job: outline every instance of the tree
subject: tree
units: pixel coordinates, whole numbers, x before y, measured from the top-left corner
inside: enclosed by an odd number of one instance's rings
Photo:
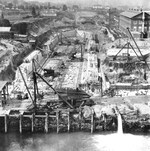
[[[63,5],[63,11],[66,11],[67,10],[67,6],[65,5]]]
[[[12,3],[8,3],[8,8],[11,9],[12,9],[13,5]]]
[[[44,9],[47,9],[48,8],[45,4],[44,7]]]
[[[14,6],[15,7],[16,7],[18,3],[18,0],[14,0],[12,1]]]
[[[78,10],[79,8],[79,6],[77,5],[73,5],[72,8],[74,10]]]
[[[51,5],[49,1],[48,5],[48,9],[51,9]]]
[[[37,16],[41,16],[40,10],[38,10]]]
[[[1,19],[5,19],[4,18],[3,10],[1,14]]]
[[[35,7],[32,7],[32,16],[35,17],[36,16],[36,12]]]
[[[40,10],[41,10],[45,7],[43,5],[40,5]]]
[[[23,5],[19,5],[18,8],[24,10],[25,10],[25,6]]]

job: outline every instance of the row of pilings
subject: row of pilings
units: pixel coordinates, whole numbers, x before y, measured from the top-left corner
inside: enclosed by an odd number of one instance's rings
[[[5,132],[5,133],[13,131],[16,131],[22,133],[27,131],[30,132],[43,132],[47,133],[52,132],[58,132],[56,133],[63,132],[86,131],[93,133],[93,132],[98,130],[102,131],[109,130],[117,130],[117,124],[115,120],[111,116],[109,117],[103,116],[100,118],[96,118],[94,113],[89,116],[88,118],[84,118],[82,113],[81,111],[61,110],[57,110],[53,112],[12,112],[12,111],[8,114],[0,115],[0,132]]]
[[[39,132],[43,132],[47,133],[54,132],[60,133],[61,132],[68,132],[85,131],[93,133],[94,132],[113,131],[117,131],[117,124],[118,126],[117,116],[118,115],[114,116],[104,114],[99,118],[96,117],[95,113],[93,113],[89,116],[85,118],[82,111],[80,110],[79,110],[57,109],[57,110],[50,112],[31,112],[27,111],[23,112],[19,112],[13,111],[13,110],[6,114],[0,115],[0,132],[4,133],[11,132],[13,131],[22,133],[25,132],[30,132],[34,133]],[[123,128],[124,132],[150,132],[150,122],[149,122],[145,120],[149,117],[148,115],[144,115],[139,117],[135,119],[127,119],[124,115],[124,118],[122,114],[122,120]]]

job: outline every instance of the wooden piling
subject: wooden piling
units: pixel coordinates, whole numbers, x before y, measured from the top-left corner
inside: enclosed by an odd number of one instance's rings
[[[68,132],[70,132],[70,112],[68,110]]]
[[[92,112],[91,117],[91,133],[93,133],[94,129],[94,114]]]
[[[19,125],[19,132],[22,133],[22,120],[23,116],[24,115],[20,114]]]
[[[103,122],[104,120],[103,131],[107,130],[106,129],[106,123],[107,121],[105,115],[103,113]]]
[[[81,113],[81,109],[79,112],[79,124],[78,124],[79,126],[79,130],[82,130],[82,120]]]
[[[34,114],[33,112],[31,119],[31,132],[34,132]]]
[[[6,134],[8,130],[7,121],[7,115],[6,113],[4,118],[5,128],[5,132]]]
[[[56,115],[57,127],[57,133],[59,133],[59,116],[60,112],[58,111],[57,110]]]
[[[105,116],[104,121],[104,130],[106,130],[107,120]]]
[[[48,113],[46,113],[45,122],[45,132],[48,133],[48,116],[49,118]]]

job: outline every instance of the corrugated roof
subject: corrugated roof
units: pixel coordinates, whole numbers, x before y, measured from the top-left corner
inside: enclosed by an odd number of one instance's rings
[[[8,82],[6,81],[0,81],[0,91],[2,91],[2,90],[6,84]]]
[[[127,12],[123,12],[119,15],[124,16],[125,16],[129,18],[133,18],[135,16],[139,14],[141,14],[141,12],[129,12],[125,11]]]

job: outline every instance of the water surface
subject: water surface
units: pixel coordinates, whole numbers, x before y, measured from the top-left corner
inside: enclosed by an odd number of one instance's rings
[[[85,132],[76,132],[74,133],[62,133],[58,134],[54,133],[44,134],[22,134],[22,135],[14,133],[6,134],[1,134],[0,137],[0,151],[150,151],[150,134],[144,135],[121,134],[121,135],[117,133],[106,133],[92,134]]]

